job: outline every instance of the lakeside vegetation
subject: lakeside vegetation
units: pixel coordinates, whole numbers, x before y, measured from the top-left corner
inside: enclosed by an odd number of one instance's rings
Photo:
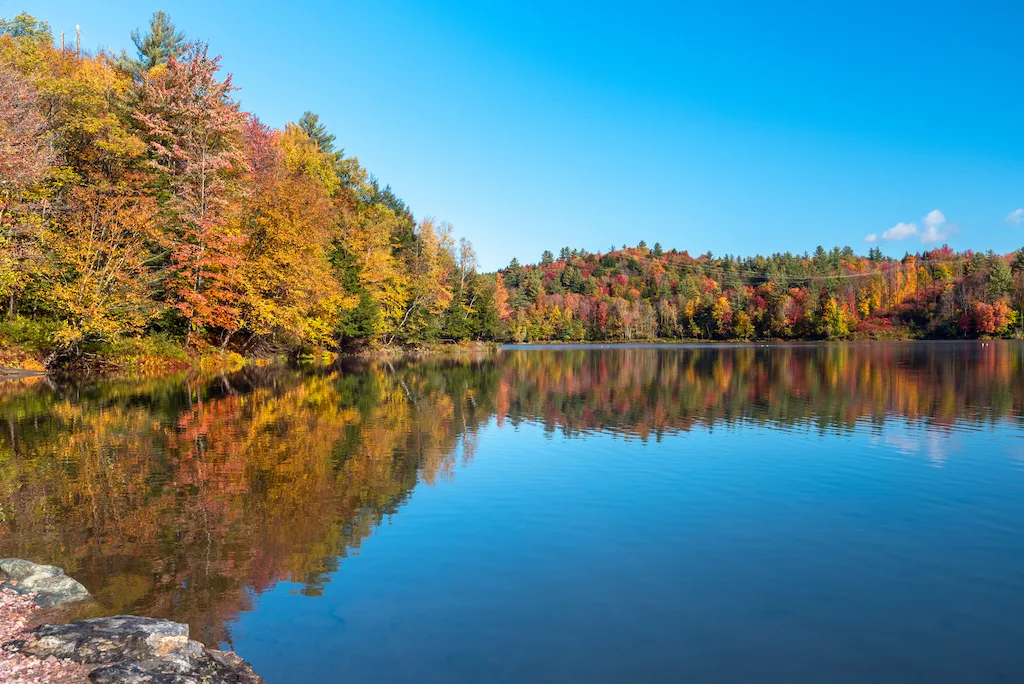
[[[0,106],[0,293],[6,321],[0,329],[0,343],[36,352],[48,367],[99,360],[163,358],[174,361],[215,348],[247,356],[290,354],[369,343],[393,345],[454,338],[493,338],[498,335],[491,279],[479,277],[472,245],[453,236],[450,225],[427,218],[416,220],[406,204],[343,151],[312,112],[276,131],[241,109],[231,82],[205,44],[190,41],[159,11],[147,31],[133,33],[138,55],[78,52],[55,47],[50,26],[26,13],[0,23],[0,89],[7,95]]]
[[[496,273],[481,273],[472,245],[444,222],[421,217],[336,144],[336,139],[310,111],[278,130],[240,108],[233,85],[206,44],[189,40],[159,11],[147,29],[132,33],[137,55],[79,52],[56,47],[49,25],[23,12],[0,26],[0,125],[0,366],[166,370],[204,363],[233,366],[247,358],[470,341],[583,341],[1017,337],[1024,319],[1024,254],[954,253],[947,246],[893,260],[874,247],[865,258],[848,247],[797,255],[718,257],[641,244],[596,254],[567,247],[531,266],[513,262]]]

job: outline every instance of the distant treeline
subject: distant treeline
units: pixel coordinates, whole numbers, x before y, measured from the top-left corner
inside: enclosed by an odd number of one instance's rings
[[[776,254],[768,257],[694,256],[675,250],[664,251],[659,243],[649,249],[642,241],[639,246],[595,254],[563,248],[558,259],[546,251],[539,265],[521,266],[515,261],[498,274],[498,287],[514,312],[508,322],[508,335],[515,341],[553,340],[750,339],[812,339],[1019,336],[1024,304],[1024,251],[1006,255],[953,251],[947,246],[897,259],[884,257],[876,247],[865,257],[857,256],[851,248],[817,249],[813,255]]]
[[[1016,335],[1023,303],[1020,255],[954,254],[947,247],[893,261],[875,250],[865,259],[847,249],[803,255],[720,259],[641,245],[597,254],[565,248],[557,260],[547,252],[537,266],[513,264],[495,274],[481,274],[470,242],[455,239],[448,223],[415,218],[410,208],[335,144],[335,138],[310,111],[281,130],[268,128],[234,100],[235,89],[204,43],[187,40],[164,12],[156,12],[148,29],[131,33],[138,54],[84,53],[56,46],[49,25],[25,13],[0,22],[0,298],[0,348],[21,345],[45,353],[50,364],[74,361],[127,345],[229,349],[249,356],[371,343],[385,345],[435,341],[841,338],[851,336],[959,336]]]

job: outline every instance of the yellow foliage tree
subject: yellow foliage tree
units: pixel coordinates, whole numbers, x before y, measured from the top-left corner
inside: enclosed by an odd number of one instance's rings
[[[451,303],[453,294],[448,278],[455,268],[454,244],[450,224],[444,223],[435,224],[433,220],[428,218],[421,221],[417,227],[415,251],[410,255],[406,269],[410,276],[409,296],[404,311],[387,340],[389,344],[401,335],[420,334],[434,321],[426,320],[437,316]]]
[[[61,346],[76,345],[84,339],[109,341],[119,336],[138,332],[157,310],[153,298],[154,284],[149,277],[147,263],[151,255],[148,245],[157,208],[153,199],[122,189],[98,192],[92,187],[74,188],[69,199],[70,211],[43,235],[50,262],[46,271],[46,295],[54,310],[63,312],[65,326],[59,334]]]
[[[345,248],[355,259],[359,269],[359,282],[368,292],[379,308],[381,314],[376,324],[375,337],[394,336],[407,312],[410,299],[410,277],[403,271],[402,264],[395,254],[395,241],[393,237],[400,228],[400,219],[391,209],[379,204],[374,204],[353,213],[346,218],[343,231]]]
[[[320,164],[316,157],[325,157],[298,127],[289,127],[284,133],[273,137],[277,163],[253,175],[251,191],[236,219],[239,231],[246,239],[240,277],[242,325],[252,334],[265,340],[280,338],[280,342],[322,344],[329,342],[339,313],[354,306],[357,298],[344,292],[332,273],[327,254],[338,218],[329,196],[338,183],[329,165]]]

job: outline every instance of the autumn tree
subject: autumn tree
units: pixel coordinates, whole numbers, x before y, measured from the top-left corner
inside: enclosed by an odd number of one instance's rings
[[[0,101],[0,191],[6,195],[12,194],[43,179],[55,157],[47,124],[40,112],[41,104],[39,93],[30,83],[28,79],[9,67],[0,64],[0,91],[5,95]]]
[[[394,334],[398,329],[406,311],[409,295],[410,279],[401,262],[395,253],[393,236],[402,221],[393,211],[381,205],[372,205],[347,217],[343,224],[343,258],[350,258],[354,266],[359,287],[366,291],[367,304],[361,304],[360,308],[372,307],[375,312],[367,312],[367,316],[373,319],[372,337],[379,338]]]
[[[298,123],[275,132],[243,113],[232,99],[231,79],[219,76],[219,58],[210,58],[206,45],[186,42],[166,13],[156,12],[146,30],[132,33],[138,57],[117,60],[102,52],[84,56],[54,48],[48,25],[26,14],[0,22],[0,272],[0,293],[10,314],[21,311],[60,325],[60,340],[67,350],[153,331],[180,333],[188,346],[205,339],[252,350],[322,344],[353,337],[387,343],[437,337],[446,327],[466,336],[496,335],[510,313],[495,300],[508,292],[480,274],[469,242],[457,248],[447,224],[416,221],[408,205],[342,151],[316,115],[307,112]]]
[[[745,311],[738,311],[734,317],[734,331],[737,338],[745,340],[751,339],[754,335],[755,331],[754,326],[750,317]]]
[[[41,217],[31,211],[40,195],[31,189],[44,178],[55,159],[49,130],[40,112],[40,96],[25,77],[0,62],[0,90],[4,95],[0,100],[0,296],[5,301],[8,319],[15,315],[19,296],[24,290],[32,273],[40,266],[41,256],[38,241],[42,224]]]
[[[849,330],[846,313],[833,296],[826,300],[824,304],[821,320],[821,334],[828,339],[837,339],[845,337],[849,334]]]
[[[512,315],[512,311],[509,302],[509,295],[504,283],[504,275],[500,272],[495,275],[495,285],[493,297],[494,304],[497,314],[499,320],[503,322],[509,321]]]
[[[157,208],[154,199],[122,186],[106,189],[89,186],[72,189],[68,201],[71,210],[44,236],[51,266],[47,270],[46,297],[65,323],[56,340],[63,350],[76,350],[82,342],[111,341],[121,336],[139,333],[157,310],[153,299],[155,287],[148,264]]]
[[[144,76],[133,118],[150,148],[150,160],[159,177],[155,189],[168,192],[165,202],[168,225],[169,264],[166,285],[167,296],[184,321],[186,346],[200,330],[220,331],[221,343],[226,343],[239,324],[237,275],[240,261],[242,240],[229,224],[230,205],[244,161],[240,146],[245,118],[232,98],[231,75],[218,81],[219,57],[209,58],[207,45],[193,42],[180,56],[170,56],[164,69],[154,69]]]
[[[311,111],[306,111],[296,124],[319,148],[332,165],[338,180],[340,189],[357,194],[361,188],[365,195],[367,190],[373,191],[373,188],[363,188],[366,178],[366,173],[359,164],[358,159],[351,157],[346,157],[343,149],[335,146],[336,136],[328,131],[324,124],[320,122],[319,116]],[[368,198],[366,203],[373,203],[377,198]],[[390,207],[398,213],[402,213],[396,206]],[[356,198],[349,197],[350,202]]]
[[[22,38],[17,44],[6,43],[0,50],[6,62],[32,77],[32,87],[38,94],[38,108],[46,108],[45,124],[29,110],[17,113],[18,124],[3,128],[13,132],[31,127],[38,131],[32,149],[22,148],[14,158],[24,171],[28,167],[37,182],[26,187],[24,176],[16,172],[3,178],[20,179],[22,207],[21,220],[14,223],[27,272],[20,279],[21,288],[34,283],[35,304],[69,326],[68,340],[78,340],[84,330],[105,330],[98,337],[106,336],[113,329],[100,322],[88,320],[93,311],[100,320],[106,317],[98,308],[83,303],[82,298],[100,280],[105,292],[115,292],[122,266],[130,272],[133,259],[145,260],[150,254],[141,250],[125,259],[127,252],[120,248],[125,231],[145,228],[126,211],[113,205],[123,201],[138,208],[142,190],[137,163],[145,148],[121,115],[131,82],[102,55],[81,58],[55,49],[50,43]],[[102,264],[103,277],[87,283],[89,267],[71,266],[86,253],[92,265]],[[147,307],[151,302],[144,296],[142,301],[115,303],[114,307]],[[97,234],[112,240],[109,245],[95,243]],[[10,88],[17,98],[3,103],[17,104],[21,88]],[[12,68],[0,64],[0,71],[7,75],[13,74]],[[97,222],[97,216],[109,218],[113,225]],[[153,280],[133,272],[142,283]],[[45,166],[46,184],[38,182]],[[91,226],[87,232],[77,230],[83,223]],[[81,241],[86,234],[89,247]],[[101,252],[114,255],[107,260]]]
[[[454,268],[453,242],[450,223],[436,223],[431,219],[424,219],[417,225],[415,250],[407,257],[407,269],[410,275],[408,296],[404,310],[386,341],[389,345],[399,338],[431,336],[431,328],[436,324],[436,317],[450,304],[453,294],[447,278]]]
[[[234,221],[244,241],[239,278],[240,304],[240,326],[264,344],[325,344],[330,341],[340,312],[356,303],[353,298],[345,296],[332,272],[328,251],[338,218],[329,196],[337,180],[320,174],[323,154],[298,127],[289,127],[282,133],[274,133],[255,120],[247,123],[246,146],[250,169],[247,179],[248,192]]]
[[[719,335],[724,337],[728,336],[732,324],[733,316],[732,308],[727,298],[723,296],[718,296],[715,300],[711,310],[711,315],[715,322],[716,329]]]

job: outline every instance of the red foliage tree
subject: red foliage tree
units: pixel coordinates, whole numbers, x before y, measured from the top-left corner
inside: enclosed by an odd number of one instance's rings
[[[997,329],[995,312],[993,306],[980,301],[975,303],[973,321],[978,334],[992,334]]]
[[[1011,309],[1005,299],[999,299],[993,303],[993,324],[996,331],[1002,330],[1009,324],[1011,313]]]
[[[7,317],[13,317],[17,309],[17,302],[27,283],[29,274],[35,271],[42,260],[38,242],[40,222],[26,215],[31,203],[25,196],[25,190],[42,179],[55,159],[46,122],[40,113],[38,94],[25,78],[12,69],[0,64],[0,296],[6,298]]]
[[[263,123],[255,116],[249,116],[246,120],[243,131],[244,152],[249,172],[261,180],[273,173],[280,165],[280,150],[274,143],[275,131]]]
[[[170,271],[166,287],[174,306],[188,323],[186,343],[190,342],[192,333],[204,327],[220,329],[224,343],[238,327],[236,274],[240,260],[240,237],[231,233],[227,219],[235,179],[245,165],[241,146],[246,118],[232,98],[231,76],[217,81],[220,57],[208,57],[208,47],[195,42],[180,56],[170,58],[165,68],[157,67],[143,77],[139,104],[134,113],[134,120],[150,146],[152,164],[171,195],[167,205],[174,217],[170,243]]]
[[[39,112],[38,95],[25,78],[11,69],[0,66],[0,117],[0,190],[9,191],[40,180],[48,169],[54,158],[45,121]]]

